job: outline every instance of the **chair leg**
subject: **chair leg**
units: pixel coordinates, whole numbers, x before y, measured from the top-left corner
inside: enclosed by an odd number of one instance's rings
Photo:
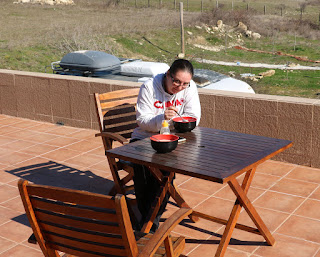
[[[34,234],[32,234],[28,239],[28,243],[37,244],[37,242],[36,238]]]

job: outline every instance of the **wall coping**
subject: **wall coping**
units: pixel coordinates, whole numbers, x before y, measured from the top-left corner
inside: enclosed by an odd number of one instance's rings
[[[259,100],[263,100],[285,102],[303,104],[320,105],[320,99],[313,99],[297,97],[285,96],[270,95],[264,94],[256,94],[235,92],[229,91],[209,89],[199,88],[198,89],[199,94],[222,96],[232,97],[239,98],[249,98]],[[136,82],[126,81],[114,80],[99,78],[85,77],[66,75],[61,75],[49,73],[44,73],[32,72],[13,70],[0,69],[0,73],[4,73],[16,75],[22,75],[27,76],[48,78],[61,79],[66,79],[76,81],[91,82],[107,84],[123,86],[136,87],[140,87],[141,82]]]

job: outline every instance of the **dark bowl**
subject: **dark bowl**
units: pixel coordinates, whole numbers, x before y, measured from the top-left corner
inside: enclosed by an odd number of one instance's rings
[[[196,121],[197,119],[193,117],[183,117],[183,119],[187,120],[187,122],[182,120],[182,118],[180,117],[176,117],[172,119],[173,121],[174,129],[175,127],[176,131],[183,133],[185,132],[189,132],[193,130],[196,126]]]
[[[151,146],[159,153],[165,153],[173,151],[177,146],[179,137],[175,135],[167,134],[169,135],[159,134],[151,137],[150,136],[151,142]]]

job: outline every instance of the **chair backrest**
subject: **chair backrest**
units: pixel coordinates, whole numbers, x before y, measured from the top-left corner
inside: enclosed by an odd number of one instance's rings
[[[134,88],[132,89],[119,90],[101,94],[96,93],[94,94],[95,98],[96,109],[100,128],[100,132],[109,132],[118,134],[127,139],[130,138],[133,131],[137,126],[136,119],[136,108],[137,98],[140,88]]]
[[[130,220],[125,199],[123,195],[117,195],[114,197],[81,191],[41,185],[29,184],[26,180],[20,179],[18,185],[21,197],[30,223],[37,240],[44,255],[50,257],[59,257],[57,250],[70,254],[78,256],[88,256],[92,257],[103,256],[137,256],[138,252],[137,244],[135,239]]]

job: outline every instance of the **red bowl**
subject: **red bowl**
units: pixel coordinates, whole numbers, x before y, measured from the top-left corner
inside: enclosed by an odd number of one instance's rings
[[[175,135],[169,134],[168,135],[162,134],[158,134],[150,137],[151,141],[151,145],[157,152],[161,153],[165,153],[173,151],[177,146],[179,137]]]
[[[196,127],[196,123],[197,119],[193,117],[183,117],[183,119],[181,117],[176,117],[172,119],[173,121],[174,128],[179,132],[187,132],[191,131]],[[184,120],[188,120],[187,121],[183,121],[184,118]]]

